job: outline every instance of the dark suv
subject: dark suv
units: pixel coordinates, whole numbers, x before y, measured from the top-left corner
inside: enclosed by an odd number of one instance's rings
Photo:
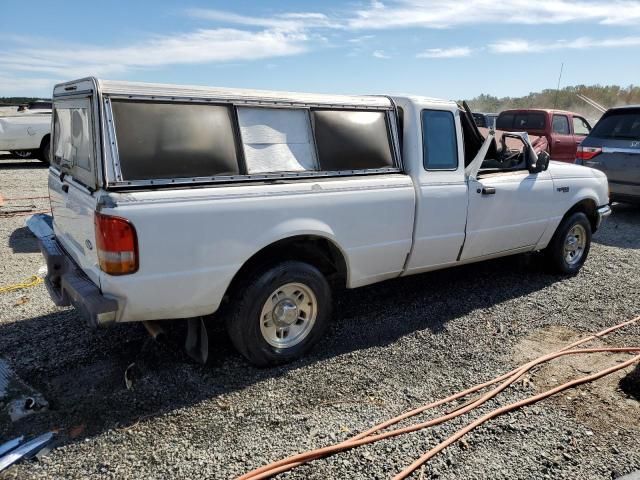
[[[579,146],[576,156],[576,163],[601,170],[607,175],[609,181],[611,201],[616,201],[640,204],[640,105],[614,108],[606,112]]]

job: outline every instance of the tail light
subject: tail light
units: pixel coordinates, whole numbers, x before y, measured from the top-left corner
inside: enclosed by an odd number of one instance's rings
[[[95,227],[97,254],[101,270],[112,275],[121,275],[135,273],[138,269],[138,254],[137,235],[134,226],[126,219],[114,216],[106,215],[96,212],[95,217]]]
[[[576,159],[584,161],[589,160],[593,158],[602,152],[602,147],[592,147],[578,146],[577,150]]]

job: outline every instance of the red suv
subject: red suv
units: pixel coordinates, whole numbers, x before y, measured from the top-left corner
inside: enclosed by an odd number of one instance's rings
[[[517,110],[506,110],[500,113],[496,121],[495,129],[506,131],[525,131],[532,135],[547,137],[551,159],[574,163],[577,147],[591,130],[591,126],[585,118],[572,112],[546,109],[519,109]]]

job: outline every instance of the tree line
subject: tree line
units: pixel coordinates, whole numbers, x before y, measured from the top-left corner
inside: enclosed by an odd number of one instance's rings
[[[532,92],[525,96],[519,97],[498,97],[486,94],[482,94],[468,101],[470,108],[474,111],[491,113],[514,108],[552,108],[572,111],[583,115],[589,118],[599,118],[601,113],[580,99],[576,94],[581,94],[593,100],[606,108],[624,105],[640,104],[640,86],[631,85],[626,87],[611,85],[604,86],[600,85],[577,85],[565,87],[559,90],[553,89],[546,89],[540,92]]]

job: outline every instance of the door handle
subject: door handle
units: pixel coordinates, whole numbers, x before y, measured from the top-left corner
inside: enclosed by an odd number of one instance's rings
[[[68,193],[69,187],[67,184],[63,184],[61,188],[64,193]]]
[[[493,195],[497,192],[496,191],[495,187],[483,187],[481,191],[482,195]]]

